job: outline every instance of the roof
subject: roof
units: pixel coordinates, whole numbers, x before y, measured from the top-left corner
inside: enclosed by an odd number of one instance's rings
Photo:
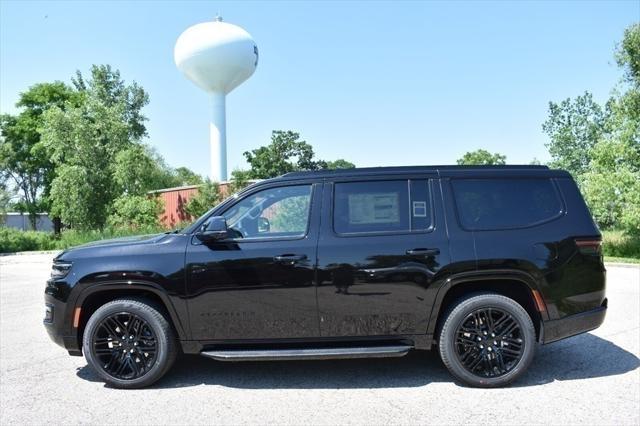
[[[291,172],[273,179],[280,180],[307,179],[308,178],[325,178],[359,176],[406,174],[434,173],[447,176],[458,176],[479,174],[484,175],[494,174],[499,174],[511,172],[515,174],[550,175],[569,176],[566,172],[558,170],[550,170],[548,166],[542,165],[517,165],[483,166],[475,165],[471,166],[453,165],[435,165],[431,166],[408,166],[378,167],[343,169],[309,171]]]

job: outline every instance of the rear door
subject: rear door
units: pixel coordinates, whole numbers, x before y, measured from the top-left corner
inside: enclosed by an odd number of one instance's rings
[[[326,337],[369,336],[388,336],[426,333],[427,325],[441,273],[441,269],[449,263],[449,252],[442,209],[439,183],[435,175],[389,177],[375,180],[345,179],[325,183],[323,194],[323,208],[318,249],[318,302],[321,336]]]

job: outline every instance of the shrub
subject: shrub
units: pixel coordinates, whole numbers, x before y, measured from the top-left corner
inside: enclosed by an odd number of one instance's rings
[[[639,237],[626,234],[622,231],[603,231],[603,252],[605,256],[640,259],[640,239]]]
[[[108,224],[113,227],[118,228],[127,228],[136,230],[141,228],[156,227],[159,225],[158,217],[162,210],[162,201],[158,198],[150,198],[146,196],[136,195],[123,195],[114,201],[111,214],[108,219]]]
[[[0,227],[0,253],[7,253],[23,251],[44,250],[50,250],[55,248],[55,242],[52,238],[52,234],[40,231],[24,231],[16,229],[4,227]]]
[[[198,218],[214,206],[220,202],[222,198],[220,192],[218,183],[210,181],[208,178],[203,185],[199,187],[198,193],[190,199],[185,207],[185,212],[194,218]]]

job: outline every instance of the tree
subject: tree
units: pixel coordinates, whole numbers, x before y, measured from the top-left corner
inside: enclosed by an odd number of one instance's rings
[[[140,154],[140,150],[133,148],[140,138],[146,134],[144,123],[145,119],[140,110],[149,99],[144,90],[135,84],[127,86],[120,79],[119,73],[106,66],[92,66],[91,79],[85,80],[80,73],[74,83],[83,98],[79,106],[63,108],[51,107],[44,115],[43,142],[56,168],[56,176],[52,183],[51,210],[53,214],[59,215],[66,224],[80,228],[101,228],[105,225],[112,203],[126,190],[140,191],[145,184],[137,181],[126,189],[119,185],[115,172],[119,166]],[[118,153],[132,149],[128,154],[122,154],[118,161]]]
[[[22,111],[16,116],[5,114],[0,117],[0,177],[11,182],[19,192],[21,203],[29,215],[31,227],[35,230],[36,222],[36,214],[41,208],[48,209],[48,197],[54,176],[54,166],[41,142],[41,133],[44,121],[44,115],[46,111],[54,107],[63,110],[70,104],[78,101],[77,94],[68,86],[61,82],[35,84],[21,94],[16,106]]]
[[[229,189],[229,194],[237,193],[246,187],[251,183],[250,180],[251,172],[246,170],[235,169],[231,174]]]
[[[314,160],[314,154],[312,146],[300,139],[299,133],[288,131],[278,131],[272,131],[271,144],[243,153],[251,168],[250,173],[252,179],[265,179],[275,177],[290,172],[302,170],[315,170],[322,168],[322,164]]]
[[[457,165],[504,165],[506,160],[506,156],[498,153],[493,154],[483,149],[479,149],[477,150],[468,152],[463,155],[463,157],[457,160]]]
[[[623,39],[616,50],[615,58],[625,75],[603,108],[595,102],[588,92],[574,100],[567,99],[559,104],[550,103],[550,116],[543,126],[552,141],[548,145],[553,160],[553,166],[567,169],[574,175],[597,222],[603,228],[620,228],[630,235],[640,236],[640,24],[634,24],[625,30]]]
[[[553,102],[549,102],[549,117],[542,126],[543,130],[550,138],[550,142],[546,145],[552,158],[551,166],[569,171],[575,177],[579,176],[587,170],[590,162],[590,151],[602,137],[604,133],[606,116],[602,108],[593,99],[591,93],[585,91],[584,95],[579,96],[574,100],[567,98],[558,104]]]
[[[346,160],[342,159],[338,159],[334,161],[328,161],[326,164],[326,168],[329,169],[349,169],[357,167],[352,163]]]
[[[174,186],[201,185],[204,181],[202,176],[194,172],[186,167],[177,167],[173,172]]]
[[[107,107],[119,106],[121,110],[121,119],[126,123],[130,140],[139,140],[148,134],[144,122],[148,121],[141,111],[149,102],[149,98],[144,89],[135,82],[127,86],[122,79],[118,70],[114,70],[110,65],[92,65],[90,71],[91,77],[87,81],[80,71],[76,71],[76,77],[71,80],[78,93],[92,97],[102,103]]]
[[[615,56],[616,61],[619,66],[624,69],[626,81],[637,86],[640,82],[640,23],[636,23],[625,29],[625,30],[621,44],[617,48]]]
[[[4,221],[4,214],[6,214],[10,207],[13,196],[12,192],[8,189],[6,184],[0,179],[0,224]]]
[[[191,216],[196,218],[201,216],[221,201],[222,199],[218,183],[210,181],[207,177],[204,183],[199,189],[198,193],[190,199],[185,207],[185,212]]]

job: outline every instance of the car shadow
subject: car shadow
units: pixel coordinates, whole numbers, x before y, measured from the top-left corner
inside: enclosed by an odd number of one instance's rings
[[[159,381],[153,388],[177,388],[203,385],[216,385],[235,388],[258,389],[332,389],[417,387],[436,382],[453,382],[452,378],[440,360],[436,351],[413,351],[403,358],[365,359],[317,361],[223,362],[219,362],[195,355],[181,356],[165,378]],[[637,369],[640,365],[640,358],[609,341],[591,334],[584,334],[574,338],[539,347],[533,362],[524,376],[512,385],[518,387],[539,385],[555,381],[573,380],[618,375]],[[84,366],[77,370],[77,376],[85,380],[100,382],[92,367]]]

